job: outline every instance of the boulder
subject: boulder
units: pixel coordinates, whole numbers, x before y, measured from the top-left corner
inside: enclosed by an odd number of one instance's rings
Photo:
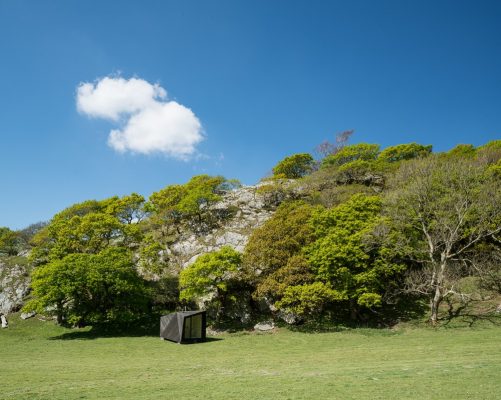
[[[36,314],[36,312],[32,311],[34,312],[22,313],[20,317],[20,318],[24,320],[34,317]]]
[[[271,321],[267,321],[258,323],[254,326],[254,330],[261,331],[270,331],[274,329],[275,327],[273,322]]]

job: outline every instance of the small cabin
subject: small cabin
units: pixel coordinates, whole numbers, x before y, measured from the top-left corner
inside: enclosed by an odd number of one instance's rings
[[[202,342],[206,340],[206,311],[183,311],[169,314],[161,317],[160,320],[160,337],[163,339],[173,341],[179,343],[187,343]]]

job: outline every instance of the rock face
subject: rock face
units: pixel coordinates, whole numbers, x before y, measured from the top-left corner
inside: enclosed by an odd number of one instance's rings
[[[28,292],[30,283],[29,270],[25,263],[16,262],[8,259],[0,259],[0,314],[8,314],[19,309],[23,304],[23,299]]]
[[[241,252],[244,248],[252,231],[261,225],[270,218],[274,211],[266,206],[264,197],[257,192],[259,185],[255,186],[245,186],[224,195],[222,200],[212,207],[216,210],[224,210],[231,209],[235,210],[234,215],[223,224],[204,235],[198,235],[191,233],[184,233],[179,240],[168,249],[166,251],[171,261],[184,268],[194,262],[198,256],[205,253],[219,250],[222,247],[228,245]]]

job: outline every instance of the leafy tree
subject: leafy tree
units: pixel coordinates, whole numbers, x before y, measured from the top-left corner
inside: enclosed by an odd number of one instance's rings
[[[131,193],[133,194],[120,198],[115,196],[114,198],[108,199],[104,202],[105,208],[105,212],[117,218],[121,223],[126,224],[138,223],[144,219],[146,215],[146,211],[144,209],[144,204],[145,200],[144,197],[136,193]]]
[[[304,246],[310,243],[313,239],[313,229],[308,223],[314,208],[308,204],[300,201],[284,203],[280,205],[274,215],[260,227],[254,230],[250,236],[244,252],[244,258],[245,270],[248,275],[248,279],[253,282],[260,281],[273,272],[286,265],[289,258],[299,253]]]
[[[428,296],[430,303],[430,321],[435,325],[438,320],[439,306],[446,297],[454,293],[454,288],[449,279],[460,267],[467,257],[468,252],[477,244],[501,232],[501,190],[500,181],[486,173],[485,166],[473,160],[430,157],[403,164],[392,182],[393,189],[386,197],[386,211],[402,238],[401,246],[408,254],[408,258],[421,265],[420,280],[413,283],[410,289]]]
[[[498,163],[501,158],[501,140],[495,140],[489,142],[486,144],[477,148],[476,159],[481,163],[490,165]]]
[[[446,156],[453,157],[465,158],[466,157],[471,157],[475,156],[477,151],[475,147],[473,145],[469,144],[459,144],[453,148],[446,153],[445,154]]]
[[[349,201],[331,209],[316,212],[311,221],[317,240],[305,249],[309,262],[317,280],[326,284],[333,298],[345,304],[350,311],[352,318],[356,318],[361,308],[379,307],[382,303],[382,296],[391,285],[394,278],[404,269],[403,265],[393,262],[389,250],[384,246],[377,246],[371,245],[370,235],[381,221],[380,214],[383,203],[379,197],[358,194],[352,197]]]
[[[359,144],[349,145],[344,147],[339,151],[335,154],[330,155],[326,157],[322,160],[322,167],[333,166],[340,166],[344,164],[359,160],[364,161],[369,161],[376,160],[379,153],[380,145],[374,144],[361,143]]]
[[[432,145],[426,145],[426,146],[415,143],[409,143],[407,144],[401,144],[393,146],[386,148],[379,154],[378,159],[379,161],[392,163],[410,159],[427,157],[432,151]]]
[[[302,255],[294,255],[288,259],[286,264],[264,278],[257,287],[256,292],[257,298],[266,298],[269,302],[274,303],[283,298],[287,289],[291,286],[298,286],[308,284],[314,282],[314,275],[306,258]]]
[[[92,200],[74,205],[55,215],[48,225],[38,231],[32,241],[33,246],[32,259],[36,265],[57,259],[61,259],[72,253],[87,253],[96,254],[108,247],[115,246],[137,247],[143,234],[137,223],[144,199],[138,195],[134,194],[123,198],[115,197],[99,201]]]
[[[299,153],[287,157],[280,161],[273,169],[273,178],[297,179],[302,177],[312,172],[314,165],[314,159],[310,154],[306,153]]]
[[[19,234],[6,227],[0,227],[0,253],[4,253],[10,256],[14,256],[18,254],[19,248]]]
[[[181,300],[192,300],[206,297],[210,297],[210,305],[217,308],[216,320],[220,319],[223,313],[225,304],[232,299],[231,284],[235,280],[241,264],[241,254],[229,246],[224,246],[218,251],[204,254],[198,257],[194,263],[181,271],[179,279]]]
[[[142,279],[138,275],[132,260],[132,255],[125,248],[109,248],[97,254],[72,254],[39,267],[34,270],[32,277],[33,298],[23,308],[27,311],[34,310],[42,314],[56,315],[58,323],[80,326],[113,323],[123,323],[131,321],[141,316],[146,310],[149,294]]]
[[[369,161],[365,160],[356,160],[344,164],[338,167],[335,171],[331,171],[335,178],[338,184],[361,184],[373,187],[382,187],[384,183],[386,173],[384,165],[373,160]]]
[[[329,284],[319,281],[302,285],[286,287],[283,297],[274,305],[279,309],[287,313],[292,314],[301,320],[315,317],[321,314],[326,305],[333,302],[346,299],[344,295],[338,291],[332,289]]]
[[[46,222],[41,221],[30,225],[23,229],[19,231],[18,232],[21,243],[23,248],[26,249],[30,248],[33,244],[32,241],[36,234],[45,227],[46,227],[48,223]]]
[[[202,232],[213,226],[215,217],[217,219],[216,212],[210,208],[214,204],[222,199],[221,194],[238,186],[238,182],[234,180],[228,180],[221,176],[212,177],[208,175],[200,175],[192,177],[190,181],[183,185],[172,185],[152,194],[149,199],[148,210],[154,212],[154,218],[159,225],[171,225],[175,226],[179,233],[181,223],[187,223],[198,232]]]

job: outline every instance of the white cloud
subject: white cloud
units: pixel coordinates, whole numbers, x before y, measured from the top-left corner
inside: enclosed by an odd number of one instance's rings
[[[106,77],[94,83],[81,83],[77,89],[77,108],[80,113],[93,117],[107,119],[120,124],[119,129],[111,130],[107,143],[114,149],[120,152],[129,151],[142,154],[161,153],[177,158],[186,159],[195,153],[197,144],[203,140],[201,123],[194,113],[188,108],[174,101],[167,100],[167,93],[162,87],[138,78],[125,79],[120,77]]]

